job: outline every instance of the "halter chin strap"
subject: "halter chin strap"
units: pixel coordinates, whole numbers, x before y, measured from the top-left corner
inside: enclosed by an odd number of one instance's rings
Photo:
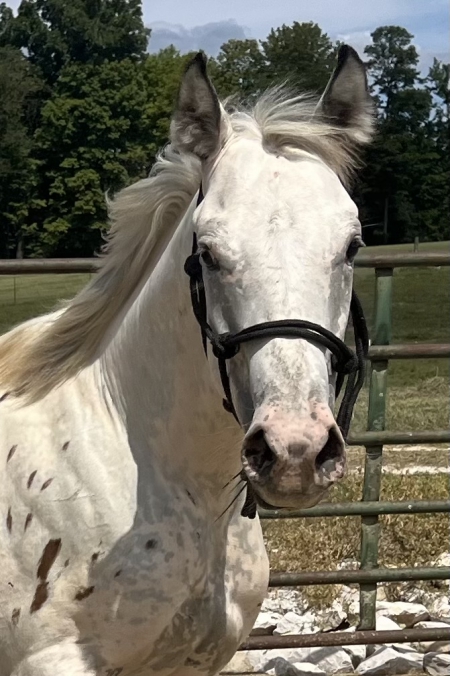
[[[353,289],[350,307],[355,341],[355,353],[333,333],[319,325],[302,319],[288,319],[261,323],[246,328],[236,333],[216,333],[207,321],[207,308],[202,266],[197,248],[197,238],[194,232],[192,253],[186,260],[184,268],[190,280],[190,287],[193,312],[200,326],[203,346],[207,355],[207,342],[211,344],[213,353],[218,361],[219,372],[225,397],[223,401],[224,408],[233,415],[239,424],[239,420],[233,402],[226,361],[236,356],[242,344],[255,340],[265,340],[278,337],[285,338],[299,338],[323,347],[332,353],[332,366],[337,375],[335,393],[337,399],[347,376],[346,386],[336,419],[338,425],[345,440],[347,439],[354,406],[365,379],[365,368],[369,344],[367,327],[362,307]],[[247,482],[247,497],[241,514],[253,519],[256,512],[256,504],[250,484]],[[197,207],[203,199],[202,189],[200,188]]]

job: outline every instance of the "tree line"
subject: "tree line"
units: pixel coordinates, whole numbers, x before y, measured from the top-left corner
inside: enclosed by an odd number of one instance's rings
[[[141,0],[22,0],[16,17],[4,3],[0,3],[0,257],[45,256],[90,256],[100,248],[106,223],[105,196],[146,175],[159,149],[167,142],[170,118],[181,73],[191,54],[180,54],[173,46],[154,54],[147,52],[151,33],[143,24]],[[374,31],[364,53],[377,110],[378,132],[374,144],[366,151],[364,168],[353,189],[365,228],[365,238],[368,243],[410,241],[416,236],[426,240],[448,239],[450,167],[449,138],[449,65],[436,59],[426,75],[419,70],[419,56],[411,34],[400,26],[381,26]],[[316,23],[297,23],[273,29],[265,40],[230,40],[210,62],[210,71],[220,96],[251,100],[263,89],[283,81],[303,90],[321,93],[332,71],[338,46]]]

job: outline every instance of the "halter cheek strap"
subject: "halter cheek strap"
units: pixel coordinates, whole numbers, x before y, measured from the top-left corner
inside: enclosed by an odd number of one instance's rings
[[[207,321],[207,308],[202,267],[198,250],[196,234],[194,232],[192,252],[185,262],[184,269],[190,280],[190,288],[193,311],[201,330],[201,336],[204,350],[207,355],[207,342],[211,344],[213,353],[218,361],[218,366],[224,394],[223,406],[239,421],[233,402],[226,362],[234,357],[239,351],[241,344],[256,340],[265,340],[278,337],[285,338],[299,338],[323,347],[331,352],[333,370],[337,373],[336,386],[336,398],[338,397],[347,375],[347,382],[336,420],[345,440],[347,438],[354,407],[365,378],[365,367],[369,344],[367,327],[362,307],[356,294],[353,289],[350,307],[354,333],[355,353],[339,338],[327,329],[317,324],[299,319],[291,319],[265,322],[248,327],[236,333],[216,333]],[[247,497],[241,514],[253,519],[256,513],[256,501],[250,485],[247,481]],[[202,189],[200,188],[197,207],[203,199]]]

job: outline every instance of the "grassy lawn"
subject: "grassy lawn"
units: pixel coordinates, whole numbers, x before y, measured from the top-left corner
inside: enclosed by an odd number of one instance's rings
[[[91,278],[89,274],[57,274],[53,275],[24,275],[15,277],[11,276],[0,276],[0,334],[23,321],[54,309],[61,300],[68,299],[74,296],[87,282]]]

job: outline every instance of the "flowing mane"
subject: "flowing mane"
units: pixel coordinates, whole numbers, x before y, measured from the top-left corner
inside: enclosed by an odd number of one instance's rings
[[[84,289],[57,312],[23,324],[8,333],[0,339],[0,379],[2,390],[35,402],[55,387],[75,376],[97,358],[108,329],[147,277],[155,247],[164,232],[180,220],[198,190],[201,179],[201,164],[199,159],[191,155],[181,154],[170,145],[159,156],[149,177],[124,189],[108,204],[110,229],[99,272]],[[370,136],[370,122],[346,131],[329,123],[318,111],[318,98],[294,95],[284,88],[275,88],[262,95],[252,108],[239,107],[227,110],[226,116],[231,134],[259,139],[268,152],[277,152],[288,156],[305,151],[317,156],[331,168],[345,184],[358,163],[354,143],[366,142]]]
[[[229,118],[233,132],[237,134],[259,138],[267,151],[292,156],[297,151],[310,153],[317,156],[337,174],[346,186],[360,163],[359,144],[366,144],[373,135],[372,120],[373,113],[371,105],[368,101],[358,124],[344,130],[341,126],[332,124],[319,110],[319,98],[306,94],[296,94],[286,87],[282,86],[267,90],[259,99],[251,109],[238,108],[230,112]]]

